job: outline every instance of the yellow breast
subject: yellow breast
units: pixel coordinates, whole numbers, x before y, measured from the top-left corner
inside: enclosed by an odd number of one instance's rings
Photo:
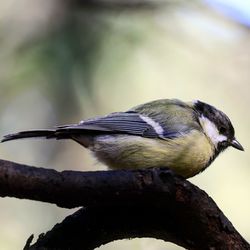
[[[193,130],[192,132],[179,138],[166,140],[162,139],[156,139],[144,138],[139,136],[119,135],[98,136],[95,141],[94,145],[90,149],[94,152],[98,159],[113,169],[123,169],[155,167],[167,167],[172,169],[177,173],[186,178],[192,177],[204,169],[207,165],[214,153],[214,147],[205,135],[199,131]]]

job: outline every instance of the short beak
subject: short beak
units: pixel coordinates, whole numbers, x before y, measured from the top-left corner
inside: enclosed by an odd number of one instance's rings
[[[230,143],[231,146],[239,150],[244,151],[244,149],[242,145],[234,138]]]

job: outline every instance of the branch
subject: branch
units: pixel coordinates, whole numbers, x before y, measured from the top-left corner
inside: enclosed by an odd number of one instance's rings
[[[240,236],[229,228],[220,221],[220,227],[219,234],[210,231],[214,223],[212,222],[208,224],[201,222],[201,215],[195,215],[191,212],[188,219],[182,213],[178,208],[170,208],[154,206],[148,206],[122,205],[120,206],[107,206],[82,208],[72,215],[67,217],[61,224],[57,224],[51,231],[40,237],[36,243],[27,249],[31,250],[38,249],[79,249],[90,250],[112,241],[119,239],[141,237],[150,237],[172,242],[187,249],[193,250],[230,249],[239,250],[250,249],[248,243]],[[218,220],[224,220],[224,218],[217,217]],[[211,215],[211,220],[214,220],[213,215]]]
[[[164,6],[176,3],[175,1],[157,0],[158,1],[152,0],[101,0],[71,0],[70,3],[77,6],[78,7],[85,7],[94,9],[109,10],[137,10],[135,11],[142,10],[147,10],[158,9],[164,7]]]
[[[70,208],[80,206],[86,206],[86,208],[67,218],[60,224],[55,226],[52,230],[42,237],[38,241],[31,249],[40,249],[36,245],[50,249],[56,247],[60,249],[76,249],[80,247],[84,249],[91,249],[116,239],[140,237],[152,237],[175,243],[189,249],[250,249],[250,245],[244,240],[216,205],[214,201],[203,191],[167,169],[122,170],[116,171],[83,172],[69,171],[58,172],[50,169],[36,168],[11,162],[0,160],[0,196],[10,196],[20,198],[24,198],[54,203],[60,206]]]

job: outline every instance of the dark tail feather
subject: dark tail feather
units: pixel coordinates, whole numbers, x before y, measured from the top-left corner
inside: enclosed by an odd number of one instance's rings
[[[12,140],[27,138],[42,137],[47,139],[54,138],[61,139],[60,136],[56,135],[56,130],[33,130],[29,131],[24,131],[12,134],[5,135],[1,141],[2,142],[4,142]]]

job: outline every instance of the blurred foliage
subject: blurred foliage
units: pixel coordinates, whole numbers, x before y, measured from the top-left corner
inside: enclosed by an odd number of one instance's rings
[[[249,29],[237,23],[199,1],[161,1],[157,2],[133,1],[81,1],[39,1],[25,0],[20,2],[15,0],[9,1],[5,0],[0,2],[0,131],[2,135],[17,130],[47,127],[65,123],[73,123],[85,118],[116,111],[125,110],[140,103],[159,98],[177,98],[185,100],[200,99],[217,106],[227,113],[235,126],[237,137],[247,151],[243,154],[230,150],[218,158],[208,170],[191,180],[212,196],[220,207],[246,239],[250,242],[250,227],[248,222],[250,203],[249,164],[250,160],[248,134],[250,119],[246,114],[249,106],[250,52],[249,48],[250,40]],[[47,204],[6,198],[0,200],[1,213],[0,218],[3,226],[0,242],[0,249],[21,249],[31,233],[38,234],[48,230],[57,222],[61,221],[65,215],[73,212]],[[29,140],[3,144],[0,149],[2,158],[38,166],[53,167],[59,169],[82,169],[95,170],[104,167],[96,164],[87,151],[72,142],[34,141]],[[181,249],[167,243],[150,239],[141,240],[137,239],[132,241],[117,242],[109,244],[99,249],[134,249],[138,250]]]

